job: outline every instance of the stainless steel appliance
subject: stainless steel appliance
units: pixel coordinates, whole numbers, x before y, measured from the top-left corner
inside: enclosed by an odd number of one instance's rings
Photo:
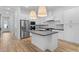
[[[0,15],[0,37],[1,35],[1,13]]]
[[[36,25],[34,21],[31,21],[30,24],[30,30],[35,30],[35,27]]]
[[[29,20],[20,20],[20,38],[23,39],[21,38],[26,38],[30,36],[30,30],[29,32],[30,28],[30,25]]]

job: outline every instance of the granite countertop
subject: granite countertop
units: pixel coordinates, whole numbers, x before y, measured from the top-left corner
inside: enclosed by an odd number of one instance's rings
[[[58,30],[64,31],[64,29],[52,28],[48,27],[50,28],[41,28],[43,29],[47,29]]]
[[[43,30],[44,31],[36,30],[31,30],[30,32],[34,34],[41,35],[42,36],[46,36],[58,33],[57,31],[49,31],[45,30],[47,31]]]

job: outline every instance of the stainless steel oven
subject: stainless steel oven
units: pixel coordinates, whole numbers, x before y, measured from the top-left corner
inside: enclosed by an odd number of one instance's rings
[[[30,23],[30,30],[35,30],[35,23],[36,22],[32,21]]]

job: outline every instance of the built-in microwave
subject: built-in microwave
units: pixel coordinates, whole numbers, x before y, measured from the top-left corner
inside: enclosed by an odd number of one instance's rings
[[[35,25],[35,22],[33,21],[30,22],[31,25]]]

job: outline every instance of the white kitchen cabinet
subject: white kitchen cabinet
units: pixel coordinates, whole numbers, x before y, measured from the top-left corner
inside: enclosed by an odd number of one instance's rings
[[[56,49],[58,46],[58,33],[54,34],[52,34],[52,41],[51,39],[49,44],[50,44],[49,48],[50,47],[52,51]],[[52,49],[52,47],[53,47],[53,48]]]
[[[64,39],[64,31],[59,31],[58,34],[58,39]]]
[[[32,34],[32,43],[38,47],[39,48],[43,50],[44,51],[48,49],[52,51],[53,51],[57,48],[58,44],[58,39],[57,41],[58,35],[57,37],[58,34],[57,33],[53,34],[45,35],[46,36],[40,35],[39,36],[40,31],[35,31],[33,32],[37,32],[37,34],[33,33]],[[41,31],[42,34],[45,34],[46,32],[47,31]],[[47,32],[47,33],[48,33],[49,32]]]
[[[64,17],[63,15],[64,19],[64,24],[68,24],[72,22],[73,23],[79,23],[79,7],[75,8],[74,8],[64,11]]]
[[[66,40],[70,42],[77,43],[79,44],[79,7],[77,8],[73,8],[65,11],[64,14],[64,40]]]
[[[66,40],[70,42],[77,43],[79,44],[79,24],[73,24],[71,25],[65,25],[64,28],[64,40]]]

